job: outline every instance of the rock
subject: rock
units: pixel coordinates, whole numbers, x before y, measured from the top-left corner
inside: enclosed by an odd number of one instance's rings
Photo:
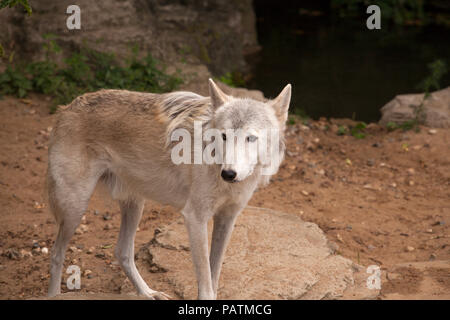
[[[114,226],[110,223],[108,223],[104,226],[104,230],[111,230],[113,227]]]
[[[411,252],[415,250],[415,248],[411,246],[407,246],[406,249],[407,252]]]
[[[103,217],[104,220],[107,221],[112,219],[111,214],[110,216],[109,212],[108,212],[104,214]]]
[[[332,254],[337,247],[331,248],[325,235],[316,224],[305,222],[297,216],[262,208],[248,207],[238,218],[226,255],[222,270],[218,295],[218,299],[354,299],[375,298],[378,294],[378,290],[369,290],[366,286],[367,275],[364,268],[352,268],[353,262],[339,255]],[[158,269],[164,272],[165,284],[169,283],[182,299],[195,299],[197,294],[197,287],[190,252],[185,249],[189,242],[182,218],[162,227],[152,240],[140,248],[136,254],[138,267],[143,273]],[[211,224],[208,232],[211,237]]]
[[[86,253],[88,254],[92,254],[95,250],[95,247],[90,247],[87,251]]]
[[[106,254],[103,252],[98,252],[100,253],[96,253],[95,256],[96,257],[101,259],[105,259],[106,258]]]
[[[88,269],[86,269],[83,273],[84,276],[87,277],[92,274],[92,271]]]
[[[20,256],[26,258],[34,256],[31,254],[33,253],[24,249],[21,249],[20,252]],[[34,248],[33,250],[35,250]]]
[[[27,17],[22,7],[0,11],[0,42],[6,50],[13,44],[17,56],[31,60],[42,58],[45,54],[43,46],[46,40],[41,36],[48,33],[56,36],[56,41],[62,48],[62,54],[76,51],[81,47],[86,46],[100,51],[113,53],[121,59],[130,54],[130,43],[137,44],[143,53],[151,52],[154,57],[165,62],[170,68],[176,63],[192,66],[207,65],[213,73],[221,75],[231,70],[243,70],[246,64],[243,54],[253,52],[258,49],[255,16],[251,0],[243,0],[236,3],[225,0],[195,1],[100,1],[78,0],[77,4],[81,9],[81,24],[82,32],[68,30],[65,24],[67,4],[60,1],[42,0],[32,4],[33,14]],[[21,41],[20,34],[27,34],[27,41]]]
[[[435,135],[437,132],[438,131],[434,129],[430,129],[429,131],[428,129],[428,133],[431,135]]]
[[[406,94],[396,96],[394,99],[381,108],[382,117],[379,123],[385,127],[388,122],[393,122],[397,124],[401,124],[415,119],[415,110],[422,102],[425,94]],[[437,128],[450,128],[450,87],[434,92],[424,101],[423,106],[424,124],[427,126]]]
[[[368,159],[367,161],[367,165],[370,166],[374,166],[375,164],[375,160],[373,159]]]
[[[70,248],[69,246],[69,252],[70,250],[73,254],[74,253],[78,252],[78,250],[75,246],[71,246]]]
[[[42,253],[44,254],[48,254],[49,251],[47,247],[43,247],[41,250]]]
[[[3,255],[12,260],[20,260],[23,256],[17,249],[13,248],[8,248]]]

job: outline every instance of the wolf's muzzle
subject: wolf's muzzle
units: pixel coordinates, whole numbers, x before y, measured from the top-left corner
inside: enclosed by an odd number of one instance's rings
[[[233,170],[222,170],[221,172],[221,176],[224,180],[228,182],[232,182],[236,177],[237,173]]]

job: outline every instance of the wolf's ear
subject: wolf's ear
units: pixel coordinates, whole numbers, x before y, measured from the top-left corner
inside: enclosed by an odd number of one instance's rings
[[[229,97],[217,86],[211,78],[209,80],[209,91],[212,105],[214,109],[216,109],[222,105],[229,101]]]
[[[284,124],[286,122],[288,114],[288,110],[291,98],[291,84],[289,84],[285,86],[285,87],[279,95],[274,99],[269,101],[268,103],[275,111],[277,117],[280,122],[280,123]]]

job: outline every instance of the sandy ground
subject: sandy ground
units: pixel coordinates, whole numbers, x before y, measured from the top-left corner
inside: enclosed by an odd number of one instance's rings
[[[369,124],[367,138],[359,140],[347,135],[337,136],[337,124],[350,124],[350,119],[311,122],[306,126],[299,122],[288,127],[287,156],[279,172],[268,187],[257,192],[249,204],[286,212],[318,224],[336,246],[338,253],[364,266],[376,264],[383,270],[383,284],[380,298],[431,298],[450,299],[450,269],[441,264],[450,261],[450,150],[449,146],[450,130],[422,128],[420,132],[387,131],[374,124]],[[27,299],[45,295],[48,282],[49,255],[42,248],[51,248],[55,235],[55,224],[45,204],[45,181],[48,135],[55,119],[48,111],[48,98],[35,95],[25,101],[5,96],[0,102],[0,232],[0,299]],[[119,228],[120,216],[117,204],[105,198],[102,193],[97,192],[92,199],[81,228],[72,239],[66,260],[66,267],[73,263],[81,266],[83,273],[81,293],[119,294],[127,280],[112,256]],[[156,227],[176,219],[180,215],[171,208],[148,202],[135,240],[138,248],[152,238]],[[157,282],[165,274],[155,273],[148,282]],[[170,286],[164,284],[154,288],[172,293]],[[63,284],[63,293],[68,291]]]

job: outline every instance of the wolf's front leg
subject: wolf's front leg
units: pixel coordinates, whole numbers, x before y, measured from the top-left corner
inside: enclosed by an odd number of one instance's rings
[[[208,256],[208,242],[207,223],[209,219],[209,215],[205,216],[196,215],[194,211],[184,211],[183,213],[189,237],[190,245],[190,249],[192,256],[195,271],[198,285],[198,300],[210,300],[215,299],[212,284],[210,266]]]
[[[228,206],[217,213],[214,217],[214,223],[211,247],[210,260],[210,266],[211,268],[214,297],[217,298],[217,292],[219,284],[220,273],[224,258],[224,254],[228,245],[234,226],[236,218],[241,210],[235,206]]]

